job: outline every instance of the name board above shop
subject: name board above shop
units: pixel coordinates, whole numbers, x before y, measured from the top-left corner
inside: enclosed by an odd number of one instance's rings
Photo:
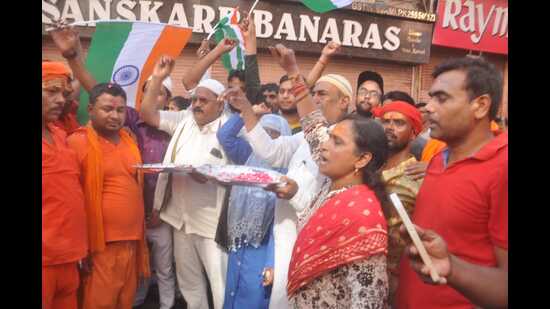
[[[411,20],[406,20],[384,16],[379,16],[351,10],[336,10],[323,14],[315,14],[300,3],[287,1],[260,1],[256,8],[254,16],[258,40],[258,47],[263,48],[279,43],[283,44],[298,51],[319,53],[327,42],[336,41],[343,45],[341,53],[348,56],[414,63],[427,63],[429,59],[433,24]],[[219,19],[227,14],[237,5],[243,10],[250,8],[254,1],[209,0],[179,1],[175,0],[159,1],[101,0],[42,0],[42,12],[43,34],[46,25],[61,17],[71,22],[104,19],[127,20],[166,23],[194,28],[191,42],[198,43],[205,38]],[[94,32],[93,23],[80,31],[82,37],[90,37]]]
[[[397,17],[413,19],[423,21],[432,22],[436,22],[436,14],[403,8],[393,7],[385,5],[386,1],[380,1],[380,3],[370,3],[374,1],[368,0],[354,0],[352,4],[352,9],[355,10],[372,13],[384,15],[388,15]]]
[[[433,40],[433,45],[438,45],[463,49],[503,54],[508,54],[508,0],[440,0],[438,8],[438,19],[435,26]]]

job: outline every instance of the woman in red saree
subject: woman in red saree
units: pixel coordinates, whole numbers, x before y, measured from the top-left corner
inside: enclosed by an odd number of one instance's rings
[[[302,124],[314,158],[318,163],[320,172],[328,177],[317,198],[307,209],[298,213],[298,237],[294,247],[290,264],[288,280],[288,295],[293,308],[387,308],[388,280],[386,272],[387,239],[387,225],[381,207],[380,200],[386,196],[377,172],[387,158],[387,141],[382,127],[375,121],[353,115],[345,118],[336,125],[328,134],[328,141],[321,143],[327,136],[327,122],[318,109],[302,119]]]

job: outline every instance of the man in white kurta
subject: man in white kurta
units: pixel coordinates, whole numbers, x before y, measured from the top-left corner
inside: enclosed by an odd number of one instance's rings
[[[297,220],[297,214],[309,206],[316,196],[325,180],[325,176],[319,173],[318,166],[312,157],[309,145],[305,139],[303,132],[290,136],[282,136],[274,140],[270,139],[264,129],[257,124],[253,129],[245,133],[245,137],[249,142],[255,154],[274,167],[288,167],[287,177],[293,179],[298,184],[298,192],[288,200],[279,199],[275,208],[274,239],[275,243],[274,276],[273,287],[270,302],[270,308],[274,309],[289,308],[286,286],[287,284],[288,268],[297,232],[296,228]],[[314,91],[332,93],[332,98],[329,94],[325,97],[313,97],[321,107],[323,114],[330,122],[334,123],[345,116],[347,112],[352,90],[350,83],[341,76],[329,74],[322,77],[316,84]]]
[[[159,176],[155,197],[154,209],[160,212],[160,218],[173,227],[174,254],[176,263],[176,271],[179,287],[187,303],[189,309],[208,309],[207,280],[210,281],[215,309],[221,309],[223,305],[227,259],[227,254],[214,240],[225,192],[224,188],[189,175],[175,173],[170,176],[164,173]],[[195,91],[191,108],[187,110],[178,112],[160,111],[158,117],[158,128],[172,135],[163,163],[171,163],[198,166],[205,164],[224,165],[229,161],[217,139],[216,134],[219,128],[224,124],[228,117],[223,111],[223,103],[215,100],[225,90],[221,83],[211,79],[201,81]]]

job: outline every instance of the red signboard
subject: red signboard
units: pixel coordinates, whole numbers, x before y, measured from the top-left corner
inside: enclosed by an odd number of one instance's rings
[[[433,38],[433,44],[438,45],[457,48],[502,54],[508,54],[508,0],[439,0],[437,19],[435,26]]]

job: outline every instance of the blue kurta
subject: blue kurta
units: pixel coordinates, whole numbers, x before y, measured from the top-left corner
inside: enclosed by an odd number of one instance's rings
[[[260,309],[269,307],[269,300],[271,293],[271,286],[263,287],[263,272],[265,268],[273,268],[274,260],[273,224],[271,224],[268,233],[258,248],[249,245],[243,246],[234,251],[230,250],[229,254],[224,304],[223,309],[229,309],[256,308]],[[227,155],[235,164],[244,164],[252,153],[252,149],[248,143],[243,139],[236,136],[244,125],[242,119],[235,113],[220,129],[217,136]]]
[[[273,254],[274,250],[273,233],[273,226],[270,226],[270,232],[260,247],[256,248],[252,246],[243,246],[235,252],[231,251],[229,253],[225,295],[224,304],[223,308],[228,309],[255,308],[261,309],[269,307],[269,300],[271,293],[271,286],[263,287],[263,270],[268,267],[273,269]]]

